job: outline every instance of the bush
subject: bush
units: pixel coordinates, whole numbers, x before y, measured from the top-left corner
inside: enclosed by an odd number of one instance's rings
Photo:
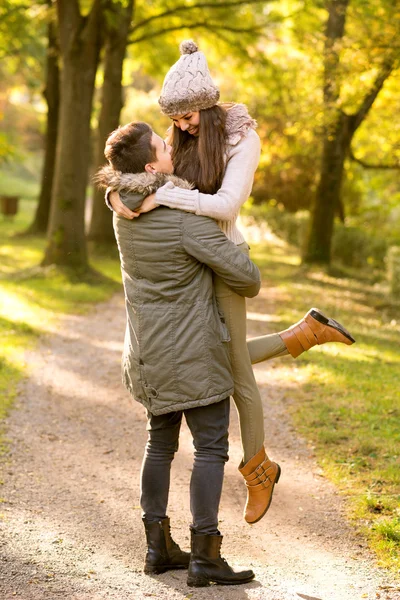
[[[358,227],[351,227],[338,223],[335,227],[332,243],[332,257],[345,265],[357,268],[369,266],[374,267],[383,267],[388,244],[386,239],[370,234]]]
[[[358,268],[370,267],[383,269],[389,241],[387,239],[365,231],[361,227],[347,226],[336,222],[332,242],[332,258],[346,266]],[[295,246],[301,250],[305,247],[308,229],[309,215],[307,211],[300,211],[296,213],[287,212],[281,205],[272,204],[254,205],[250,204],[245,209],[244,213],[251,214],[255,219],[267,222],[272,231],[290,244]]]
[[[252,203],[250,198],[243,207],[242,214],[252,216],[256,221],[266,223],[275,234],[296,247],[302,247],[306,238],[308,218],[308,212],[304,211],[300,211],[296,213],[291,213],[284,209],[283,205],[278,204],[274,201],[256,205]]]
[[[390,291],[393,296],[399,297],[400,293],[400,246],[392,246],[388,250],[386,262],[387,262],[387,267],[388,279],[390,287]]]

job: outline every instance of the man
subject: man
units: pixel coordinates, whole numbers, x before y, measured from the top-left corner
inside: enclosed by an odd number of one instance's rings
[[[147,408],[149,437],[146,446],[141,478],[141,503],[148,547],[144,572],[157,573],[173,568],[188,568],[188,585],[201,587],[214,583],[229,584],[246,583],[255,577],[251,570],[235,573],[220,555],[222,537],[218,529],[218,511],[222,488],[224,464],[228,459],[229,398],[234,389],[228,350],[229,333],[218,311],[212,283],[213,271],[238,293],[248,297],[256,296],[260,287],[260,275],[257,268],[244,253],[225,237],[214,220],[178,210],[160,207],[132,221],[114,215],[114,228],[120,254],[127,313],[127,325],[123,357],[123,378],[128,391]],[[130,210],[136,210],[147,196],[169,181],[187,189],[192,186],[172,175],[173,169],[169,146],[144,123],[131,123],[112,133],[106,143],[105,155],[111,165],[101,170],[98,176],[99,184],[117,189]],[[167,510],[171,463],[178,446],[179,431],[183,413],[192,433],[195,451],[190,487],[192,521],[191,530],[191,554],[183,552],[171,538]]]

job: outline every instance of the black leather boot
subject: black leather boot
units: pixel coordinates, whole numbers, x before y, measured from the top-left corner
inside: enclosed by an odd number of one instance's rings
[[[182,551],[172,538],[170,530],[170,519],[167,517],[159,521],[149,521],[144,518],[142,519],[144,524],[148,548],[145,560],[144,571],[147,574],[159,574],[172,569],[183,569],[188,568],[191,553]]]
[[[205,587],[212,583],[227,585],[231,585],[242,584],[250,582],[255,576],[252,570],[236,572],[230,567],[226,560],[222,558],[220,552],[223,536],[219,535],[204,535],[191,533],[191,555],[187,582],[188,586],[197,587]]]

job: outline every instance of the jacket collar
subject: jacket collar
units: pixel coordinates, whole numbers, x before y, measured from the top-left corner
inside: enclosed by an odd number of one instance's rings
[[[135,174],[129,173],[124,173],[114,170],[109,164],[100,169],[95,178],[95,182],[101,187],[105,188],[109,187],[116,191],[124,193],[133,193],[143,196],[147,196],[155,192],[161,187],[168,182],[172,182],[176,186],[185,189],[193,189],[194,186],[188,182],[174,175],[169,175],[158,173],[154,174],[145,172]]]

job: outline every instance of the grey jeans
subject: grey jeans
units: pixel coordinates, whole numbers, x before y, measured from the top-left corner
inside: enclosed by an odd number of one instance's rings
[[[218,534],[218,513],[223,483],[224,465],[228,457],[229,398],[206,406],[156,416],[148,413],[147,429],[149,433],[144,456],[141,475],[141,495],[140,502],[144,517],[149,520],[159,520],[166,517],[170,482],[171,463],[178,448],[179,435],[183,412],[193,438],[194,449],[194,461],[190,484],[190,504],[192,516],[191,528],[195,533],[213,535]]]

